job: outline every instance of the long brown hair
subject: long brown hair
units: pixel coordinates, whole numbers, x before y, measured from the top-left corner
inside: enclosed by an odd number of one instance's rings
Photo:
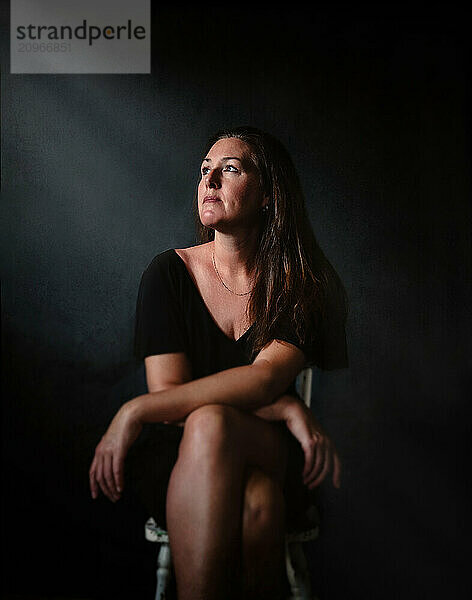
[[[254,284],[248,303],[248,317],[253,326],[249,335],[254,357],[274,337],[282,324],[289,325],[296,333],[301,344],[311,346],[319,341],[320,324],[325,318],[332,322],[335,318],[343,327],[347,314],[347,296],[343,285],[335,270],[319,247],[310,223],[299,178],[290,155],[280,141],[271,135],[256,128],[244,126],[219,131],[208,140],[204,156],[216,141],[225,138],[238,138],[247,144],[259,173],[263,195],[269,198],[267,210],[263,211],[260,241],[255,258],[255,275]],[[195,202],[197,233],[198,242],[205,243],[214,239],[214,230],[203,226],[198,216],[198,206]]]

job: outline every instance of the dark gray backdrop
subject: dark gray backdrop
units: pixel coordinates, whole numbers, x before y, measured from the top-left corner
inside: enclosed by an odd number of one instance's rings
[[[251,124],[269,130],[286,144],[299,170],[316,236],[347,286],[351,308],[348,326],[350,370],[315,374],[314,408],[338,445],[344,464],[343,487],[336,492],[327,481],[321,486],[322,536],[307,549],[316,590],[322,600],[466,597],[466,555],[459,546],[465,526],[467,479],[464,456],[469,431],[470,283],[469,126],[465,33],[460,16],[371,13],[283,8],[266,10],[230,5],[153,9],[152,75],[9,75],[8,16],[4,9],[2,31],[2,174],[3,483],[2,536],[6,550],[5,591],[97,597],[152,597],[154,548],[142,540],[144,513],[132,495],[116,505],[89,500],[87,472],[96,443],[119,405],[143,390],[143,371],[131,355],[136,294],[141,273],[157,252],[194,243],[191,200],[206,136],[224,125]]]

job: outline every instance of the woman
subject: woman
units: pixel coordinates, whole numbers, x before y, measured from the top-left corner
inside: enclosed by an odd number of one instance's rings
[[[166,518],[173,558],[179,600],[225,598],[283,598],[285,527],[301,508],[309,491],[319,485],[331,470],[334,486],[340,486],[340,462],[333,444],[310,411],[295,394],[293,383],[298,373],[310,363],[327,369],[347,366],[344,330],[346,306],[343,286],[317,244],[310,227],[297,174],[288,153],[274,137],[253,128],[244,127],[217,133],[210,141],[204,155],[196,198],[201,242],[198,246],[164,252],[156,257],[143,274],[138,299],[136,329],[136,352],[144,359],[149,392],[122,405],[96,449],[90,472],[91,495],[96,498],[100,490],[112,501],[118,500],[124,488],[124,458],[146,423],[160,423],[160,431],[176,432],[166,438],[176,449],[166,496]]]

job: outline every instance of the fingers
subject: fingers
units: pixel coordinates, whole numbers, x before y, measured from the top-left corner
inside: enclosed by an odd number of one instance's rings
[[[341,475],[341,464],[335,448],[332,442],[327,437],[321,436],[318,440],[315,447],[316,459],[313,467],[307,476],[306,472],[306,468],[303,473],[304,483],[310,490],[321,484],[331,470],[333,470],[333,477],[332,479],[334,487],[339,488],[341,483],[340,477]]]
[[[321,435],[316,442],[315,451],[315,461],[313,467],[309,473],[304,479],[304,483],[311,489],[311,484],[317,480],[323,469],[325,465],[326,453],[326,440]]]
[[[123,488],[123,461],[116,457],[112,453],[106,452],[96,452],[89,473],[89,479],[91,494],[93,499],[97,498],[100,490],[111,502],[116,502],[121,496],[121,491]]]
[[[118,494],[116,490],[113,474],[113,457],[111,453],[106,453],[104,457],[103,466],[104,464],[103,473],[103,484],[102,489],[107,497],[114,502],[118,499]]]
[[[341,464],[340,460],[336,451],[334,451],[334,455],[333,457],[334,461],[333,474],[333,485],[337,488],[339,489],[341,484]]]
[[[323,465],[324,458],[325,456],[326,442],[325,438],[321,436],[318,441],[315,465],[313,471],[307,481],[312,481],[319,473]]]
[[[303,449],[305,456],[305,462],[303,471],[302,475],[305,480],[315,467],[316,451],[316,441],[313,440],[312,443],[307,444]]]
[[[95,477],[96,475],[96,457],[94,457],[89,472],[89,481],[91,493],[92,498],[95,499],[98,497],[98,487],[97,482]]]
[[[331,465],[331,454],[329,444],[325,444],[324,449],[320,449],[320,454],[324,455],[323,467],[320,473],[316,476],[314,480],[309,481],[308,484],[309,489],[312,489],[319,485],[324,479],[328,473],[330,469]]]
[[[114,482],[116,493],[119,497],[123,489],[124,485],[124,461],[122,457],[114,455],[112,465]]]
[[[100,489],[105,496],[112,500],[112,495],[108,487],[106,482],[105,471],[106,467],[105,462],[105,457],[103,456],[97,461],[98,463],[97,470],[97,474],[96,478]]]

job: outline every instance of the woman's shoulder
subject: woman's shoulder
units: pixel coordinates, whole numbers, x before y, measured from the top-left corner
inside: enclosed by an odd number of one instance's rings
[[[171,248],[157,254],[148,264],[142,273],[140,287],[141,293],[145,296],[157,297],[165,292],[170,293],[179,292],[186,281],[186,269],[185,265],[175,250]]]
[[[212,242],[201,244],[180,249],[175,249],[174,251],[179,258],[183,261],[188,271],[194,278],[198,278],[199,273],[205,270],[208,266],[209,261],[211,261],[211,252]]]
[[[179,258],[174,249],[168,249],[161,252],[154,256],[154,257],[148,264],[145,269],[145,273],[150,273],[157,272],[165,270],[174,265],[178,264]]]
[[[185,261],[197,261],[208,255],[213,242],[209,242],[205,243],[192,246],[185,248],[177,249],[173,251]]]
[[[192,276],[197,273],[205,264],[211,255],[209,251],[208,244],[202,244],[200,245],[177,249],[171,248],[161,252],[154,257],[145,269],[145,273],[150,274],[172,275],[183,274],[187,270]]]

